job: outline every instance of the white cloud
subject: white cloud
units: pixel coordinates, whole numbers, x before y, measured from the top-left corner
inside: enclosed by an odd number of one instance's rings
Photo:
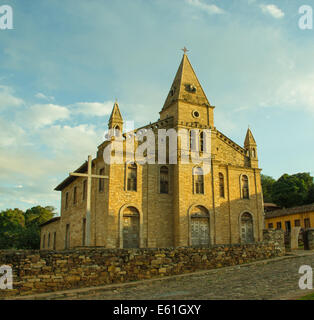
[[[12,146],[17,144],[17,142],[21,143],[23,138],[24,132],[22,128],[18,126],[14,123],[3,120],[5,119],[0,119],[0,129],[1,127],[0,134],[0,148]]]
[[[75,103],[73,106],[73,110],[75,113],[79,113],[90,116],[105,116],[110,114],[112,110],[114,102],[110,101],[107,101],[102,103],[98,102],[83,102]]]
[[[35,96],[36,98],[45,100],[50,101],[54,100],[54,97],[52,96],[47,96],[44,94],[39,92],[39,94],[38,92]]]
[[[314,73],[310,74],[304,75],[289,79],[285,81],[271,94],[271,98],[259,104],[264,107],[273,106],[278,106],[284,108],[303,109],[303,110],[314,114],[314,90],[313,92],[314,84]]]
[[[201,0],[186,0],[187,3],[204,11],[208,13],[209,14],[220,14],[224,13],[224,10],[213,4],[209,4],[205,3]]]
[[[32,106],[19,116],[23,118],[23,122],[27,125],[37,129],[54,123],[59,120],[64,120],[70,117],[70,111],[66,107],[52,104],[37,104]]]
[[[63,126],[57,125],[41,129],[40,136],[41,141],[44,145],[49,146],[50,150],[57,156],[64,157],[68,157],[72,158],[81,157],[85,159],[87,154],[94,153],[96,149],[98,144],[102,142],[102,136],[101,132],[96,132],[95,126],[84,124],[72,127],[67,125]]]
[[[277,19],[282,18],[283,18],[285,14],[284,13],[282,10],[275,5],[274,4],[270,4],[266,5],[262,4],[260,7],[264,13],[269,14],[275,18]]]
[[[14,90],[11,88],[7,86],[0,85],[0,109],[4,109],[10,107],[17,107],[23,104],[24,102],[23,100],[14,96]]]

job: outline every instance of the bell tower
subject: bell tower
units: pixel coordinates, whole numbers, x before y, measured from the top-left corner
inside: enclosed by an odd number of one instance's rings
[[[246,151],[246,153],[249,158],[250,162],[250,166],[253,168],[258,168],[257,146],[256,142],[250,129],[251,128],[248,128],[244,144],[244,148]]]
[[[115,132],[120,132],[121,135],[123,131],[123,119],[121,113],[119,109],[119,104],[118,106],[117,100],[114,104],[110,118],[108,123],[108,127],[109,131],[111,129],[118,130]],[[116,133],[115,134],[116,136]]]
[[[201,125],[213,127],[214,125],[214,121],[213,112],[214,106],[211,106],[195,73],[186,53],[188,50],[184,47],[184,53],[180,65],[178,69],[163,107],[160,113],[160,119],[162,120],[168,117],[174,117],[175,121],[185,124],[188,123],[193,123],[197,122]]]

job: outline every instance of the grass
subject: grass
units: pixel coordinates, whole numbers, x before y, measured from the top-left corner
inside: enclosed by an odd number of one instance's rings
[[[299,298],[299,300],[314,300],[314,293],[310,293],[312,294],[309,294]]]

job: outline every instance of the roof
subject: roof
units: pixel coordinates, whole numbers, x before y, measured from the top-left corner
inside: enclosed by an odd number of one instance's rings
[[[79,177],[69,175],[66,179],[61,182],[54,190],[59,191],[61,191],[67,186],[74,181],[74,180]],[[87,161],[85,161],[78,169],[73,172],[77,173],[83,173],[87,172]]]
[[[264,203],[264,207],[274,207],[281,208],[279,206],[273,203]]]
[[[245,139],[244,146],[246,147],[250,145],[256,145],[256,142],[250,129],[251,128],[248,128],[247,133]]]
[[[42,227],[49,224],[54,222],[60,220],[60,216],[56,217],[55,217],[41,224],[40,223],[40,227]]]
[[[299,213],[314,212],[314,203],[312,204],[306,205],[289,208],[286,208],[273,211],[265,214],[265,218],[272,218],[282,216],[290,215]]]
[[[188,58],[186,54],[184,54],[168,95],[164,104],[163,110],[169,107],[174,101],[179,100],[184,100],[197,105],[202,105],[211,106],[200,84],[198,79]]]
[[[119,106],[117,102],[115,102],[109,119],[109,124],[110,126],[113,122],[117,122],[122,124],[123,123],[123,119],[120,111]]]

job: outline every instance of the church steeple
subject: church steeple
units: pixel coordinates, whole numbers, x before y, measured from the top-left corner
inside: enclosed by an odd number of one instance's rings
[[[198,105],[211,106],[203,90],[195,73],[186,53],[184,53],[179,67],[163,107],[163,110],[167,108],[176,100],[180,99]]]
[[[257,148],[257,144],[249,127],[245,138],[244,147],[246,151],[247,155],[250,159],[251,167],[257,168],[258,166]]]
[[[111,129],[115,129],[120,130],[121,134],[123,130],[123,119],[117,101],[114,104],[111,115],[109,120],[108,125],[109,130]]]
[[[207,125],[213,126],[213,111],[214,107],[210,105],[205,93],[195,73],[187,55],[187,50],[183,49],[184,53],[180,64],[162,109],[160,113],[161,119],[167,118],[168,116],[172,116],[181,122],[198,122]]]

